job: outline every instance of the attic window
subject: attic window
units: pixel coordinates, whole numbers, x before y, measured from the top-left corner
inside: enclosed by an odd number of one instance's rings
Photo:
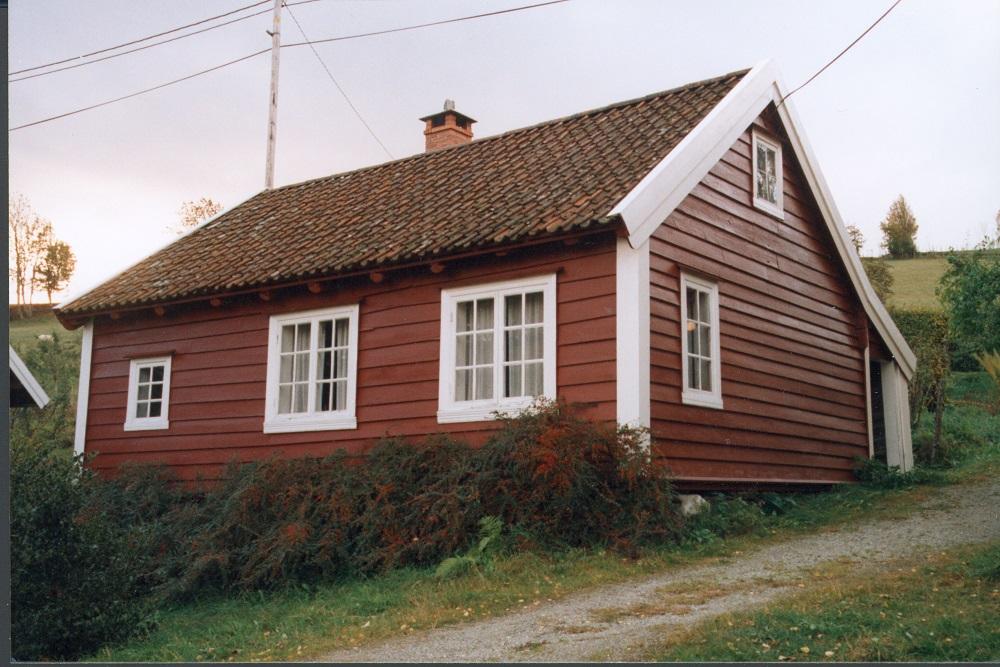
[[[755,207],[779,217],[783,217],[782,156],[780,144],[753,132],[752,144],[753,198]]]

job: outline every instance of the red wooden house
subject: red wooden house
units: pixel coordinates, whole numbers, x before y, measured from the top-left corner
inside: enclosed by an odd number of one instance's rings
[[[596,419],[650,426],[653,450],[689,488],[738,483],[802,484],[849,481],[854,457],[878,456],[905,469],[912,464],[906,389],[916,359],[870,286],[795,117],[772,67],[765,65],[491,137],[472,140],[472,119],[451,108],[424,118],[428,152],[397,161],[260,192],[91,291],[58,307],[61,322],[84,329],[76,446],[98,454],[92,465],[107,470],[127,461],[167,462],[184,477],[214,477],[232,459],[325,455],[341,448],[359,454],[386,434],[417,438],[443,431],[477,442],[495,426],[493,411],[516,412],[537,396],[565,397]]]

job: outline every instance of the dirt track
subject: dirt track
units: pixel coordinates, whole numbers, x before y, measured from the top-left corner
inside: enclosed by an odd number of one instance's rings
[[[828,561],[852,561],[860,567],[877,567],[879,563],[925,550],[1000,538],[1000,480],[987,483],[936,490],[906,519],[874,521],[845,526],[833,532],[797,538],[761,548],[726,561],[678,569],[646,579],[601,588],[504,616],[437,630],[351,650],[342,650],[317,658],[322,661],[347,662],[549,661],[628,660],[652,641],[661,640],[674,629],[685,627],[721,613],[750,608],[808,585],[805,571]]]

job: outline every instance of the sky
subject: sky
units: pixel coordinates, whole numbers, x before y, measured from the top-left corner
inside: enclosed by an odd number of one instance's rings
[[[562,4],[402,33],[317,45],[318,53],[377,135],[396,159],[423,151],[422,116],[439,111],[445,98],[456,100],[458,110],[478,120],[475,136],[487,136],[773,60],[789,89],[806,80],[888,9],[891,0],[706,0],[573,0]],[[864,254],[878,253],[880,221],[897,195],[904,194],[918,220],[917,244],[923,250],[970,247],[988,233],[1000,208],[1000,0],[905,0],[873,31],[792,100],[845,223],[859,226],[866,238]],[[121,271],[171,241],[182,202],[208,196],[231,208],[263,189],[270,59],[262,56],[146,95],[9,134],[10,192],[23,195],[77,254],[78,269],[65,294],[78,293]],[[270,46],[271,16],[267,14],[116,59],[8,85],[11,127],[169,81]],[[246,6],[253,0],[14,0],[9,9],[9,64],[11,71],[75,56]],[[382,162],[389,157],[361,124],[308,47],[281,50],[275,184],[282,185]],[[531,4],[533,0],[318,0],[291,8],[310,39],[361,33]],[[286,9],[281,29],[285,44],[303,39]]]

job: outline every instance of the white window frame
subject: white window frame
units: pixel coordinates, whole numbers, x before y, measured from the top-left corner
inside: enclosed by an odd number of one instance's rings
[[[442,290],[441,315],[438,423],[452,423],[494,420],[494,412],[516,414],[531,405],[535,397],[503,398],[504,308],[504,296],[532,291],[543,291],[543,398],[556,399],[557,363],[556,274]],[[494,298],[494,399],[455,401],[456,319],[457,306],[459,302],[488,297]]]
[[[269,324],[265,403],[264,433],[281,433],[353,429],[357,428],[356,407],[359,304],[271,316]],[[318,321],[348,317],[348,360],[346,404],[344,410],[319,412],[314,409],[318,367],[317,354]],[[280,360],[280,338],[283,325],[310,323],[310,365],[307,404],[310,410],[302,413],[284,414],[278,413]]]
[[[753,201],[755,207],[779,218],[784,219],[783,198],[783,165],[781,143],[756,132],[752,132],[752,179]],[[776,202],[773,203],[759,196],[757,185],[757,169],[758,165],[757,156],[759,144],[775,152],[776,188]]]
[[[148,358],[134,359],[130,360],[129,382],[127,398],[126,417],[124,424],[124,431],[156,430],[169,429],[168,411],[169,407],[172,356],[161,356]],[[135,416],[138,398],[139,371],[143,368],[151,367],[164,366],[163,389],[161,400],[161,415],[154,417],[147,417],[143,418]]]
[[[685,404],[718,409],[723,409],[721,374],[721,350],[719,326],[719,295],[717,283],[682,272],[680,282],[680,306],[681,318],[680,327],[681,347],[682,401]],[[688,286],[710,294],[711,330],[712,391],[689,388],[688,338],[686,325],[688,320],[686,295]]]

